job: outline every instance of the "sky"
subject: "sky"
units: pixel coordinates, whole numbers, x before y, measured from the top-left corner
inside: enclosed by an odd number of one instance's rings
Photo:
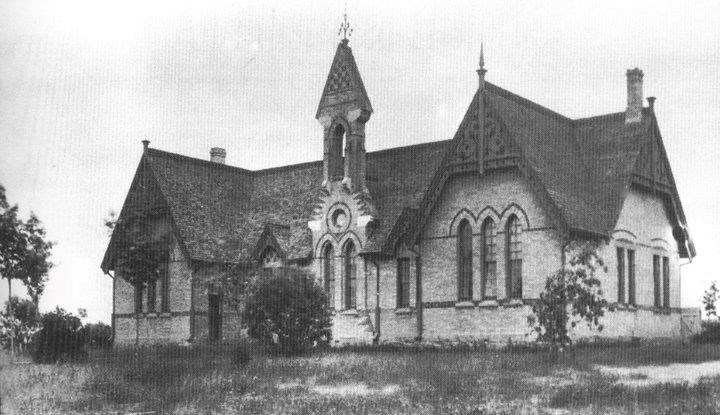
[[[112,310],[112,282],[99,268],[109,238],[102,222],[110,210],[119,211],[142,153],[141,140],[148,139],[151,147],[205,159],[213,146],[227,148],[227,164],[256,169],[322,159],[322,130],[314,117],[337,43],[344,5],[343,1],[206,1],[0,0],[0,180],[11,203],[18,203],[24,216],[35,211],[56,244],[52,259],[55,264],[39,306],[44,312],[58,305],[72,312],[85,307],[90,321],[109,321]],[[718,142],[720,119],[720,2],[616,1],[443,1],[429,2],[350,1],[346,6],[353,32],[349,40],[375,112],[366,127],[367,151],[452,138],[477,87],[477,66],[480,43],[484,44],[487,80],[569,117],[578,118],[625,110],[627,68],[639,67],[645,72],[644,96],[657,96],[656,113],[698,256],[682,269],[682,306],[697,306],[705,285],[719,277],[714,260],[720,257],[720,179],[720,146]],[[7,300],[7,285],[0,283],[0,302]],[[25,290],[15,284],[13,293]]]

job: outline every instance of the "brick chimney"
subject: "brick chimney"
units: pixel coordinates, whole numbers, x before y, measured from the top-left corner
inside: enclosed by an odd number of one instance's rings
[[[217,147],[213,147],[210,151],[210,161],[215,163],[224,164],[225,164],[226,150],[222,148]]]
[[[626,74],[627,78],[627,94],[626,123],[634,123],[642,121],[643,96],[643,73],[640,69],[636,68],[627,70]]]

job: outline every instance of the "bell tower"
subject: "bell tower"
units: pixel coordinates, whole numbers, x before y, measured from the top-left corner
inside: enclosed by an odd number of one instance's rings
[[[339,33],[343,33],[343,38],[338,45],[317,111],[316,118],[322,126],[324,134],[323,173],[323,186],[329,186],[334,182],[341,182],[354,192],[367,192],[366,179],[365,125],[373,111],[366,92],[347,38],[351,31],[345,14]]]

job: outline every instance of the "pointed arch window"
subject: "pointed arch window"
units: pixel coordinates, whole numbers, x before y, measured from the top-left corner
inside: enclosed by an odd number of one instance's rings
[[[481,249],[482,255],[482,295],[483,299],[491,299],[496,298],[497,253],[495,223],[491,218],[487,218],[483,223],[482,228],[482,245]]]
[[[337,124],[331,132],[331,136],[329,141],[328,156],[328,174],[331,179],[342,179],[344,175],[344,167],[343,144],[346,133],[345,127],[341,124]]]
[[[335,257],[333,246],[329,243],[327,243],[323,251],[323,277],[324,287],[327,295],[329,307],[334,309],[335,305],[334,297],[335,289],[335,274],[334,276],[335,269],[334,265]]]
[[[278,267],[282,265],[281,260],[277,252],[273,247],[269,246],[263,252],[261,256],[261,263],[263,268],[274,267]]]
[[[506,285],[507,293],[507,297],[513,299],[522,299],[522,247],[520,237],[522,232],[520,222],[517,216],[513,215],[508,220],[506,229],[507,273]]]
[[[467,219],[463,219],[458,226],[457,239],[458,267],[458,301],[472,301],[473,296],[472,289],[472,275],[473,271],[472,266],[472,227]]]
[[[344,301],[346,309],[352,309],[356,308],[356,249],[354,244],[351,240],[345,245],[343,263],[344,261]]]

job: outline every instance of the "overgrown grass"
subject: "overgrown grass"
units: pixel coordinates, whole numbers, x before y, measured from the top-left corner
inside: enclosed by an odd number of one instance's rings
[[[566,351],[555,357],[543,350],[516,348],[503,351],[467,348],[458,350],[409,348],[397,346],[370,349],[352,348],[316,352],[308,355],[291,357],[275,355],[252,345],[212,345],[123,348],[94,352],[86,364],[36,365],[31,363],[11,364],[5,356],[0,362],[0,391],[4,413],[98,413],[140,411],[154,411],[158,413],[396,413],[419,414],[446,413],[552,413],[558,408],[575,413],[719,413],[720,379],[710,379],[696,385],[672,384],[637,387],[624,386],[592,369],[594,364],[630,366],[711,360],[720,358],[720,349],[713,345],[673,345],[627,344],[623,345],[587,345]],[[351,393],[333,393],[335,387],[350,388]]]

